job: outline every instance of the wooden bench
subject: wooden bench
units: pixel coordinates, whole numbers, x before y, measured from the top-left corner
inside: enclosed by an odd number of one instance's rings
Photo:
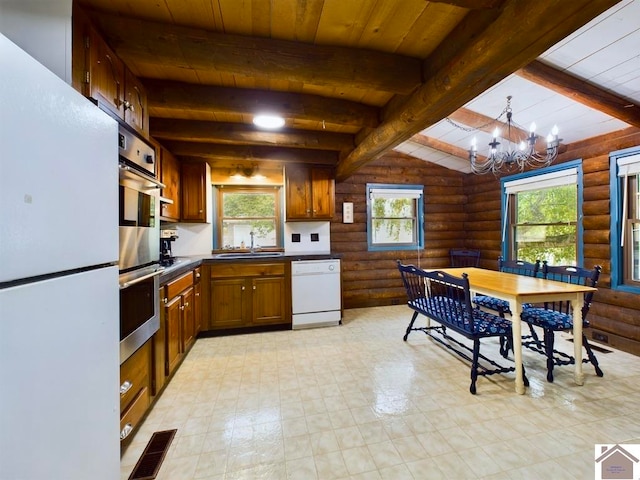
[[[461,277],[456,277],[440,271],[425,271],[412,265],[404,265],[398,260],[398,266],[408,298],[407,304],[414,312],[403,338],[405,342],[411,331],[420,330],[461,357],[471,362],[471,378],[470,393],[476,394],[476,377],[515,371],[515,367],[504,367],[492,360],[480,354],[480,341],[484,338],[506,336],[511,337],[512,333],[510,321],[493,314],[472,307],[468,279],[466,273]],[[446,333],[448,328],[473,341],[473,349]],[[427,319],[426,327],[413,327],[418,315],[424,315]],[[431,326],[430,320],[437,322],[438,326]]]

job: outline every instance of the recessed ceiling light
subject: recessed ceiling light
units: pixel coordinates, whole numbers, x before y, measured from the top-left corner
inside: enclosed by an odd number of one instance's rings
[[[257,126],[263,128],[275,129],[284,126],[285,122],[284,118],[276,115],[260,114],[253,117],[253,123]]]

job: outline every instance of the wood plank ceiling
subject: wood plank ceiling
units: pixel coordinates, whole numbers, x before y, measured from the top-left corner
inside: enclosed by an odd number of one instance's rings
[[[416,0],[80,0],[111,47],[148,89],[151,135],[179,157],[200,157],[217,166],[295,162],[335,164],[338,180],[347,178],[363,165],[405,142],[417,142],[450,156],[466,158],[466,149],[424,134],[448,116],[459,119],[478,113],[462,108],[520,68],[523,76],[572,93],[578,82],[561,70],[533,60],[618,2],[614,0],[440,0],[436,1]],[[640,111],[627,100],[581,88],[578,93],[610,114],[640,128]],[[278,131],[263,131],[251,125],[254,113],[277,112],[286,118],[285,128]]]

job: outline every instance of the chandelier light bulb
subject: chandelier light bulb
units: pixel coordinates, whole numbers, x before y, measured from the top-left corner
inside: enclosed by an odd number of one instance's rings
[[[526,145],[524,141],[522,141],[519,143],[519,147],[520,151],[524,151],[526,149]]]
[[[471,143],[471,147],[472,151],[476,151],[477,149],[477,142],[476,137],[473,137]]]
[[[553,136],[557,136],[559,132],[557,125],[554,125],[551,131],[551,133]]]
[[[498,138],[500,135],[500,129],[496,127],[493,133],[493,136],[494,140]]]

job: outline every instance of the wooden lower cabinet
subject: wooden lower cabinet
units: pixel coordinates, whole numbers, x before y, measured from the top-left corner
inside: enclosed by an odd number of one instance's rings
[[[261,264],[236,264],[226,263],[213,266],[210,270],[210,286],[209,301],[210,319],[209,328],[213,330],[220,329],[231,329],[266,325],[285,324],[290,322],[287,306],[285,263]]]
[[[174,371],[182,358],[182,348],[180,331],[182,322],[182,299],[179,295],[167,303],[164,308],[166,320],[166,350],[165,373],[168,377]]]
[[[200,271],[199,267],[160,287],[160,329],[155,334],[153,343],[154,349],[153,362],[154,368],[153,395],[157,395],[165,385],[168,377],[172,375],[186,354],[195,342],[201,322],[200,289],[199,282],[194,285],[195,273]]]
[[[195,332],[194,309],[194,288],[192,287],[181,294],[182,300],[182,342],[181,346],[183,353],[188,351],[195,342]]]
[[[121,441],[126,440],[135,429],[143,417],[150,404],[151,398],[151,367],[152,339],[142,346],[120,366],[120,427],[121,431],[120,436]]]
[[[264,278],[256,278],[252,279],[252,310],[253,308],[252,320],[253,324],[260,325],[276,324],[285,323],[284,319],[285,311],[285,281],[284,277],[268,277]]]
[[[194,311],[195,335],[197,336],[202,330],[202,285],[200,281],[201,275],[201,269],[197,268],[194,272]]]
[[[166,380],[166,348],[167,344],[166,329],[166,314],[162,303],[159,309],[160,319],[160,326],[158,331],[154,334],[153,341],[153,352],[152,350],[153,366],[152,395],[155,396],[161,391],[165,384]],[[159,292],[159,298],[164,299],[164,286],[161,286]]]

